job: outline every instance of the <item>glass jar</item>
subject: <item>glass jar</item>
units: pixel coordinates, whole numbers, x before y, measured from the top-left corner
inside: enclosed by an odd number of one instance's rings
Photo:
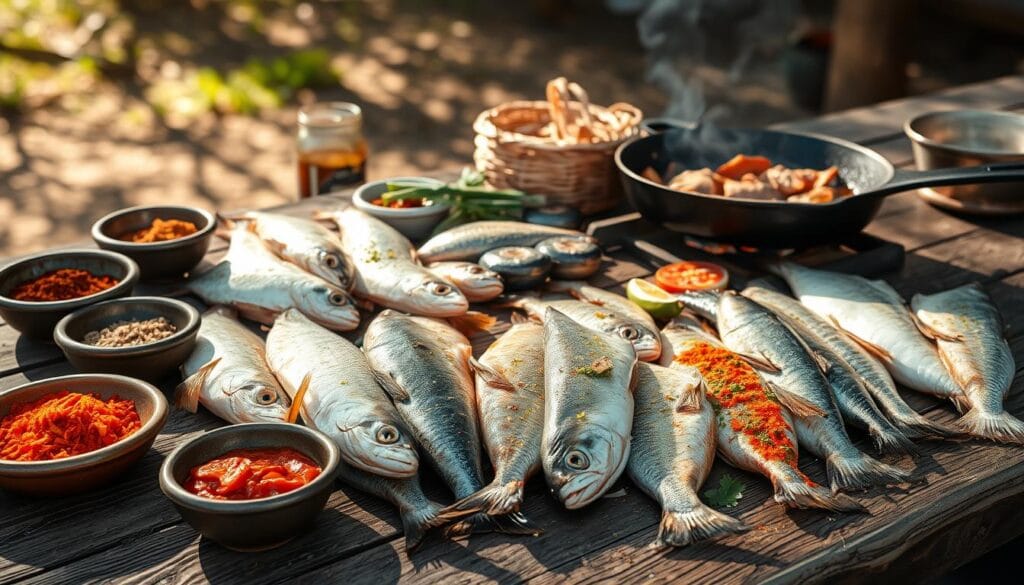
[[[363,183],[368,151],[362,128],[362,113],[360,107],[352,103],[338,102],[326,102],[313,104],[302,108],[298,114],[297,144],[298,158],[299,197],[304,198],[327,193]]]

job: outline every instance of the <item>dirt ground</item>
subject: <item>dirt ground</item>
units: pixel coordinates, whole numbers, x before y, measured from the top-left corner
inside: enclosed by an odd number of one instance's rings
[[[356,18],[358,38],[345,41],[323,21],[287,19],[267,25],[260,34],[246,32],[220,18],[203,16],[185,3],[147,10],[147,2],[132,3],[140,31],[173,31],[180,62],[221,67],[240,64],[250,55],[274,55],[293,48],[321,46],[331,51],[343,74],[339,87],[300,96],[301,100],[349,100],[363,105],[371,154],[368,173],[371,178],[420,173],[471,162],[472,121],[481,110],[511,99],[541,97],[546,80],[562,74],[584,85],[596,103],[627,101],[656,116],[666,107],[666,95],[644,81],[645,55],[637,39],[635,18],[612,14],[596,4],[576,2],[577,10],[542,20],[528,3],[419,2],[366,2]],[[185,125],[165,122],[144,99],[136,79],[105,80],[87,94],[0,119],[0,256],[18,254],[85,239],[91,222],[103,214],[124,206],[171,202],[217,209],[263,207],[295,199],[294,125],[296,105],[250,117],[207,115]],[[940,35],[944,41],[911,70],[914,91],[926,91],[1019,70],[1023,51],[1019,43],[966,34],[947,20],[930,28],[929,36]],[[785,90],[778,62],[768,61],[731,83],[724,68],[699,67],[708,103],[726,107],[726,122],[754,126],[810,115],[793,104]]]

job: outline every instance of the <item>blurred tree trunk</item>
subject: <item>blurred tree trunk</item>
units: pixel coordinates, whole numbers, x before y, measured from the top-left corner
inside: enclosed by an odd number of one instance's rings
[[[834,111],[871,104],[906,95],[906,67],[913,38],[913,22],[917,0],[838,0],[834,18],[834,43],[825,98],[825,110]]]

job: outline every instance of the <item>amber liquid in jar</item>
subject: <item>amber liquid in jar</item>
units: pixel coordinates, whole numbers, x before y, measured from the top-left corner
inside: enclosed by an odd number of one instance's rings
[[[342,150],[328,149],[300,152],[298,156],[299,190],[300,199],[326,193],[365,182],[365,170],[367,159],[367,149],[364,141],[352,150]]]
[[[300,110],[298,118],[297,148],[299,197],[304,198],[324,194],[364,183],[368,149],[362,131],[362,113],[358,105],[341,102],[329,102],[310,105]]]

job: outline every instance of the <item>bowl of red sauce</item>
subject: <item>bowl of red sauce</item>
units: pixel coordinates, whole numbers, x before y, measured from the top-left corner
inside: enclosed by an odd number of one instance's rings
[[[230,549],[240,551],[261,551],[280,546],[310,529],[316,517],[323,509],[332,490],[340,459],[340,452],[333,440],[318,431],[299,425],[283,423],[253,423],[227,426],[201,435],[181,445],[166,458],[160,470],[160,488],[175,506],[185,521],[204,536]]]
[[[128,257],[115,252],[91,249],[71,249],[46,252],[15,260],[0,269],[0,315],[11,327],[34,339],[51,342],[54,327],[61,318],[75,310],[103,301],[129,296],[140,277],[138,265]]]
[[[143,381],[119,375],[85,374],[59,377],[33,382],[0,392],[0,488],[36,496],[59,496],[91,490],[124,477],[129,468],[146,454],[169,416],[167,401],[157,388]]]
[[[366,183],[355,191],[352,196],[353,205],[362,211],[383,221],[413,241],[421,241],[430,236],[433,230],[449,213],[451,207],[441,204],[434,204],[428,201],[418,200],[397,201],[386,205],[381,197],[388,191],[388,183],[398,181],[405,183],[421,183],[426,186],[442,186],[442,181],[425,177],[394,177],[389,179]]]
[[[197,207],[161,205],[132,207],[119,210],[102,217],[93,224],[91,234],[94,241],[100,248],[124,254],[138,263],[142,280],[178,278],[194,269],[207,253],[217,224],[215,216],[208,211]]]

